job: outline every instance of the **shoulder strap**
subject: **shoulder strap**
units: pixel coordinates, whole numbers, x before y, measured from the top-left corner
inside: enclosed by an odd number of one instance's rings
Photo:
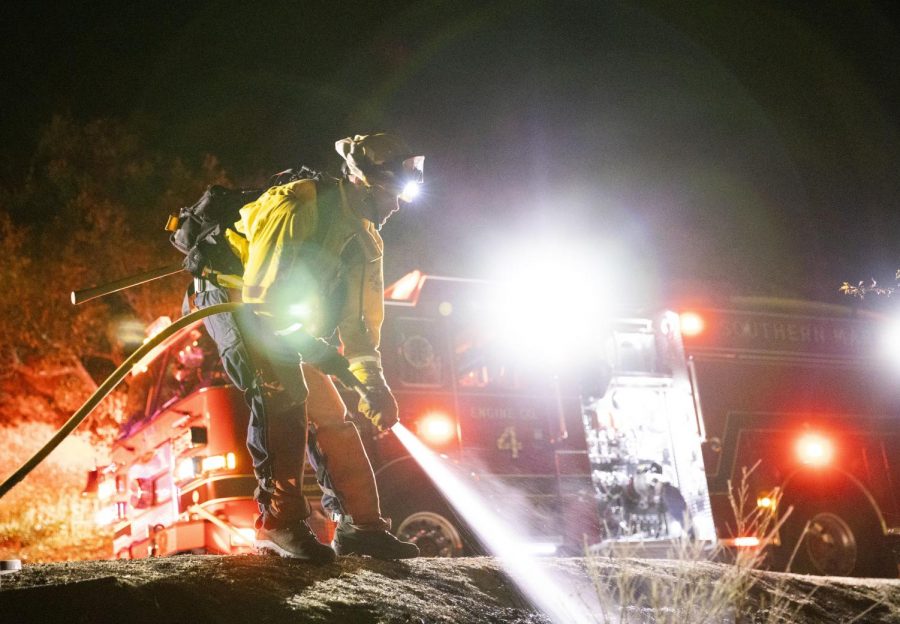
[[[324,245],[327,236],[339,215],[340,207],[336,184],[328,180],[317,180],[316,184],[318,211],[318,216],[316,230],[311,240],[320,246]]]

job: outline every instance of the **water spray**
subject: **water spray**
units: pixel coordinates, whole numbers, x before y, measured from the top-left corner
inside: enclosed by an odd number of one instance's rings
[[[455,510],[467,523],[491,553],[496,556],[507,574],[530,601],[556,624],[587,624],[597,620],[571,586],[565,588],[545,570],[530,553],[523,540],[516,539],[517,531],[494,513],[485,499],[451,470],[444,461],[400,423],[391,428],[399,440],[432,480]]]

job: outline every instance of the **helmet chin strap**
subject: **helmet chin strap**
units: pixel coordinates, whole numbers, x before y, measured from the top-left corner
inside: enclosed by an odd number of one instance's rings
[[[363,194],[362,203],[364,216],[374,224],[376,231],[380,232],[384,221],[378,220],[378,212],[373,187],[365,187]]]

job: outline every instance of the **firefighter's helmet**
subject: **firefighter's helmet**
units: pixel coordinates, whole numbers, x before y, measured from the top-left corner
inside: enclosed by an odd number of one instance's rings
[[[389,178],[400,190],[409,182],[423,183],[424,156],[414,154],[404,141],[395,135],[384,133],[378,133],[367,135],[358,135],[335,142],[335,149],[344,160],[344,171],[368,186],[379,183],[375,180]]]

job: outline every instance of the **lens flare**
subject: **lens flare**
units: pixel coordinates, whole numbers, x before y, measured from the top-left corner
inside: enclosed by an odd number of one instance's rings
[[[400,423],[391,428],[397,437],[445,496],[447,500],[478,536],[480,540],[498,559],[507,574],[530,601],[556,624],[585,624],[596,621],[586,605],[587,595],[579,595],[576,588],[569,586],[565,587],[550,576],[530,553],[525,539],[516,539],[516,530],[502,521],[493,513],[489,504],[446,465],[444,461],[428,448]]]
[[[311,318],[312,312],[312,306],[308,303],[302,302],[291,304],[288,308],[288,314],[299,319],[307,321]]]
[[[881,355],[895,368],[900,367],[900,358],[897,357],[900,352],[900,319],[893,319],[887,325],[881,337]]]
[[[256,531],[254,528],[245,528],[240,527],[235,528],[235,532],[230,535],[230,541],[232,546],[250,546],[254,543]]]

